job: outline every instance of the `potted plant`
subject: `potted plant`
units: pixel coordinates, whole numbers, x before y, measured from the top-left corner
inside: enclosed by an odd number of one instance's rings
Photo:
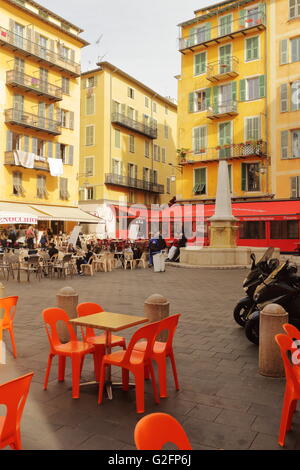
[[[182,148],[181,149],[177,149],[177,152],[180,162],[185,162],[186,160],[187,155],[188,151],[188,149]]]

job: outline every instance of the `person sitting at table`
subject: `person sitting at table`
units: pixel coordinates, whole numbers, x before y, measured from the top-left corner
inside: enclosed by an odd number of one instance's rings
[[[51,243],[49,248],[48,251],[50,258],[51,260],[51,258],[59,253],[57,248],[56,247],[54,243]]]
[[[40,245],[43,250],[45,250],[49,242],[47,232],[45,231],[43,231],[40,241]]]
[[[68,246],[68,250],[67,251],[70,255],[71,253],[74,254],[76,253],[76,250],[73,245],[73,244],[70,243]]]
[[[83,275],[83,273],[81,271],[81,266],[84,264],[88,264],[89,261],[92,256],[94,256],[94,251],[93,253],[91,245],[87,245],[87,251],[85,255],[80,258],[76,260],[77,270],[79,275]]]

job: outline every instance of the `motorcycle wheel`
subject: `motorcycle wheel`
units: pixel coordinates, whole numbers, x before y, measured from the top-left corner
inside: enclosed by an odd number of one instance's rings
[[[259,316],[254,318],[250,318],[246,323],[245,328],[245,334],[248,340],[254,344],[259,346],[259,328],[260,320]]]
[[[246,324],[248,315],[251,309],[251,305],[250,302],[243,299],[237,305],[234,310],[233,315],[234,319],[238,325],[244,328]]]

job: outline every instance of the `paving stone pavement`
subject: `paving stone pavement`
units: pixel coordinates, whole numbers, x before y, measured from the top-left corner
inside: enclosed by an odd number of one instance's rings
[[[71,372],[68,364],[65,383],[56,383],[57,366],[54,361],[48,391],[44,392],[42,386],[49,348],[41,316],[42,309],[55,305],[55,295],[62,287],[71,286],[80,294],[80,302],[91,301],[100,303],[106,310],[135,315],[143,315],[143,303],[148,296],[155,293],[162,294],[170,300],[172,313],[183,313],[175,340],[175,352],[181,386],[181,392],[175,392],[171,371],[167,371],[169,398],[162,400],[159,406],[154,404],[150,384],[146,385],[145,403],[146,414],[158,411],[170,413],[182,423],[189,437],[194,449],[256,449],[279,449],[277,438],[284,386],[284,379],[270,379],[258,375],[258,349],[246,340],[243,330],[234,323],[232,313],[235,303],[243,294],[241,286],[246,270],[180,269],[168,267],[166,273],[155,273],[151,270],[124,271],[120,269],[109,273],[97,273],[95,277],[77,277],[68,281],[44,279],[40,282],[33,278],[30,284],[12,281],[6,284],[6,295],[19,295],[20,299],[15,322],[15,330],[18,353],[17,361],[12,358],[10,343],[6,335],[8,348],[7,365],[0,366],[0,383],[12,379],[31,371],[35,373],[22,423],[23,447],[28,450],[43,449],[80,449],[84,450],[105,449],[111,450],[134,449],[133,433],[135,425],[142,416],[136,415],[134,390],[127,393],[117,390],[111,402],[106,399],[101,406],[97,406],[97,389],[93,386],[81,389],[81,397],[78,401],[71,398]],[[288,433],[286,449],[300,449],[300,414],[296,413],[293,431]],[[87,358],[82,378],[89,380],[93,378],[92,361]],[[135,330],[131,329],[124,334],[128,340]],[[119,371],[114,371],[114,375],[119,377]]]

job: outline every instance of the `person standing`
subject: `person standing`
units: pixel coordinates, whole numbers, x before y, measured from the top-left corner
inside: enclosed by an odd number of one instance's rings
[[[32,226],[30,226],[26,232],[26,240],[28,249],[34,249],[34,244],[35,234]]]

